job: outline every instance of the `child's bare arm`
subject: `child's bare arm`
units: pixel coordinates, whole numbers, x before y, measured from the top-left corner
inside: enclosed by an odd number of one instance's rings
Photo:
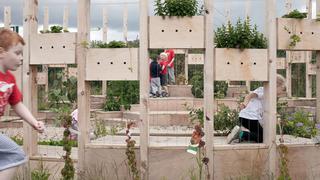
[[[245,97],[244,102],[239,105],[241,105],[240,108],[242,109],[246,107],[252,98],[256,98],[259,96],[255,93],[252,92],[250,93]]]
[[[33,127],[39,132],[42,133],[44,130],[44,123],[41,121],[37,121],[35,118],[27,108],[22,102],[19,102],[19,103],[13,106],[12,106],[15,112],[23,119]]]

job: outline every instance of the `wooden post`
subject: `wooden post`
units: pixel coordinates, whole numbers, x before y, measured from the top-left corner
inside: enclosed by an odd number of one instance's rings
[[[213,38],[214,40],[213,31],[214,33],[213,24],[213,6],[214,0],[205,0],[204,2],[207,13],[205,13],[205,42],[205,49],[204,72],[204,115],[205,113],[204,120],[204,125],[205,139],[206,145],[205,147],[206,155],[209,159],[208,168],[211,177],[207,177],[208,180],[213,179],[215,174],[214,171],[214,155],[213,148],[214,144],[213,143],[214,115],[214,78],[215,64],[214,47],[214,43]]]
[[[124,6],[123,15],[123,34],[125,43],[127,44],[128,38],[128,10],[127,5]]]
[[[185,52],[185,76],[186,82],[184,83],[188,84],[188,78],[189,80],[188,75],[188,64],[189,66],[188,59],[188,52],[189,54],[188,49],[186,49]]]
[[[147,61],[148,57],[148,49],[149,45],[148,34],[148,0],[140,0],[140,37],[139,60],[139,69],[140,91],[140,121],[139,125],[140,131],[140,171],[142,180],[148,180],[149,178],[149,120],[149,109],[148,105],[149,99],[149,89],[150,85],[149,78],[149,62]]]
[[[246,17],[249,17],[250,11],[250,1],[248,0],[246,0],[245,4],[246,2],[245,6],[246,4],[245,9],[245,13]],[[246,83],[247,91],[250,92],[251,88],[251,82],[250,81],[246,81]]]
[[[76,58],[77,65],[78,71],[78,107],[79,115],[78,113],[80,134],[78,141],[78,157],[79,169],[81,173],[85,173],[86,166],[85,165],[85,144],[89,143],[89,139],[90,115],[90,83],[85,81],[85,74],[86,60],[87,48],[80,43],[85,42],[89,42],[90,38],[90,0],[78,0],[78,34],[77,41],[78,43],[76,53],[77,51]]]
[[[38,25],[37,18],[38,5],[37,1],[31,0],[24,0],[24,7],[23,11],[24,15],[24,21],[23,26],[24,32],[24,39],[26,43],[24,47],[23,53],[24,57],[23,70],[23,81],[24,83],[22,88],[24,97],[23,102],[26,106],[35,116],[37,111],[37,90],[35,81],[36,77],[36,67],[30,66],[30,49],[33,47],[30,47],[30,38],[31,34],[37,33],[37,29]],[[23,132],[24,136],[23,143],[23,147],[25,152],[29,157],[37,154],[37,133],[29,124],[24,121],[23,124]],[[31,164],[27,163],[24,169],[24,179],[31,179],[30,174],[30,165]]]
[[[49,86],[48,85],[48,72],[49,74],[48,70],[49,66],[47,65],[42,65],[42,71],[45,72],[46,75],[45,80],[46,78],[45,89],[45,101],[48,101]],[[49,30],[49,9],[50,8],[46,7],[44,9],[44,17],[43,28],[43,32],[45,32]]]
[[[105,6],[103,9],[103,40],[106,44],[107,42],[107,38],[108,26],[108,22],[107,9]],[[102,81],[102,95],[106,96],[107,94],[107,81]]]
[[[225,10],[226,24],[230,21],[231,21],[230,5],[230,0],[225,0],[225,8],[224,6]]]
[[[290,51],[286,51],[286,85],[287,93],[287,97],[291,98],[292,96],[292,89],[291,82],[292,84],[291,80],[292,74],[291,70],[292,72],[291,59],[291,53]]]
[[[63,23],[63,29],[64,31],[68,31],[68,27],[69,17],[69,8],[68,7],[64,7]]]
[[[317,51],[316,54],[316,62],[317,66],[316,73],[316,98],[317,98],[316,102],[317,106],[316,115],[316,119],[319,124],[320,120],[320,86],[319,88],[320,84],[320,51]],[[320,13],[320,0],[316,0],[316,14]]]
[[[312,98],[312,79],[310,74],[309,76],[309,70],[310,64],[312,57],[312,51],[307,51],[305,52],[306,60],[306,98]]]
[[[6,6],[5,8],[4,6],[4,27],[8,29],[10,29],[11,23],[12,23],[11,20],[11,8]]]
[[[277,122],[276,117],[276,110],[277,98],[276,87],[277,83],[276,70],[277,68],[276,63],[277,57],[276,50],[277,52],[276,33],[277,33],[276,26],[276,0],[266,0],[267,8],[267,19],[266,21],[269,46],[268,50],[269,64],[269,71],[268,76],[269,82],[264,84],[264,95],[265,103],[264,118],[263,116],[264,122],[263,126],[264,134],[264,143],[268,145],[269,152],[268,167],[268,175],[275,176],[276,174],[276,162],[277,158],[276,147],[276,126]]]
[[[291,10],[292,12],[292,0],[286,0],[285,5],[287,15],[289,13],[290,13]]]

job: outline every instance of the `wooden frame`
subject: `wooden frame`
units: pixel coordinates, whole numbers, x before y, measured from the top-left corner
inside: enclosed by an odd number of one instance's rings
[[[277,43],[278,49],[285,50],[298,50],[303,51],[320,50],[320,46],[318,45],[320,42],[320,23],[318,22],[314,19],[304,19],[282,18],[278,18],[277,21]],[[294,47],[290,48],[289,45],[291,41],[290,37],[293,35],[296,35],[300,37],[301,41],[297,43]]]
[[[246,49],[242,50],[238,49],[233,49],[217,48],[215,49],[216,55],[216,61],[215,70],[216,68],[215,80],[245,81],[243,80],[251,81],[268,81],[268,54],[267,49]]]
[[[86,71],[86,80],[90,81],[101,80],[138,80],[138,48],[111,48],[109,49],[89,49],[87,54]]]
[[[188,64],[191,65],[197,65],[204,64],[204,54],[188,54],[187,60],[188,58]]]
[[[204,48],[204,16],[182,17],[166,17],[164,18],[160,16],[149,16],[149,35],[150,41],[149,39],[150,46],[148,47],[152,49],[175,48],[179,49],[184,48]]]
[[[37,77],[36,81],[38,85],[47,85],[48,79],[47,72],[40,72],[42,73],[37,73]]]
[[[286,58],[277,58],[277,68],[278,70],[282,69],[286,69]]]
[[[49,64],[75,64],[75,60],[76,38],[76,33],[50,33],[46,34],[32,34],[30,39],[31,49],[31,58],[30,65]]]

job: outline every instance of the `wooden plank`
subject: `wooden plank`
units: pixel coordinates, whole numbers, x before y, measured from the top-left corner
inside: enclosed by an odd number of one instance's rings
[[[23,83],[24,81],[23,88],[23,95],[24,97],[23,102],[27,108],[31,110],[32,113],[35,113],[36,108],[35,107],[37,99],[37,89],[34,89],[36,84],[35,79],[36,72],[30,66],[30,60],[31,62],[30,53],[31,45],[30,43],[31,35],[37,33],[37,28],[38,26],[37,21],[37,17],[38,5],[37,1],[31,0],[25,0],[24,2],[23,15],[24,19],[23,24],[23,30],[24,28],[23,36],[26,43],[23,50],[24,51],[23,56],[24,61],[23,66]],[[28,123],[24,121],[23,124],[23,135],[24,133],[23,144],[24,151],[28,156],[32,156],[37,154],[37,133]],[[30,166],[29,161],[24,168],[24,175],[23,179],[27,180],[31,179],[30,174]],[[35,94],[35,97],[31,96]]]
[[[149,0],[139,0],[139,8],[140,12],[139,19],[140,24],[139,27],[140,42],[139,55],[139,69],[140,91],[140,121],[139,125],[140,133],[140,168],[141,180],[149,180],[149,115],[148,117],[149,109],[148,105],[149,103],[149,89],[150,85],[149,78],[149,61],[147,61],[148,57],[149,40],[148,33],[148,9],[149,11],[148,4]]]
[[[318,85],[316,89],[316,100],[317,98],[316,102],[317,106],[316,111],[316,120],[319,124],[320,120],[320,87],[319,89],[320,81],[320,51],[317,51],[316,54],[316,67],[317,65],[316,72],[316,84]],[[320,0],[316,0],[316,14],[320,13]]]
[[[123,15],[123,32],[124,40],[127,44],[128,38],[128,10],[127,5],[124,6]]]
[[[188,55],[189,51],[187,49],[185,52],[185,74],[186,84],[188,84],[189,77],[188,74],[189,69],[188,71],[189,59],[188,57],[190,56]]]
[[[320,24],[314,19],[304,19],[300,20],[291,18],[278,18],[277,21],[277,26],[278,24],[277,30],[278,42],[277,40],[278,49],[285,50],[298,50],[302,51],[315,50],[320,50],[320,46],[317,45],[320,43]],[[293,35],[296,35],[300,37],[301,41],[297,43],[294,47],[290,48],[289,45],[291,41],[290,37]]]
[[[268,81],[268,70],[267,49],[247,49],[243,50],[235,49],[215,48],[216,56],[215,55],[216,60],[216,64],[215,68],[216,68],[215,80],[220,80],[241,81],[247,80],[254,81]]]
[[[86,71],[86,80],[90,81],[101,80],[138,80],[138,48],[123,48],[101,49],[89,49],[87,54]]]
[[[286,58],[277,58],[277,69],[286,69]]]
[[[217,69],[213,68],[216,61],[215,54],[213,50],[214,46],[214,40],[213,42],[214,37],[213,32],[214,32],[213,25],[214,20],[213,15],[214,13],[213,8],[213,4],[214,0],[204,0],[204,6],[207,12],[205,15],[205,27],[204,25],[205,33],[205,50],[204,73],[204,115],[203,119],[204,123],[204,130],[205,134],[204,138],[206,143],[205,147],[205,151],[206,155],[209,159],[208,166],[208,172],[211,177],[206,177],[207,180],[214,179],[215,174],[214,169],[214,164],[213,143],[214,137],[213,133],[214,129],[214,76]]]
[[[103,34],[103,41],[106,42],[107,42],[108,27],[108,20],[107,9],[105,6],[103,9],[103,32],[102,30]]]
[[[188,50],[180,49],[174,49],[174,53],[177,54],[186,54],[184,53]]]
[[[276,94],[277,86],[277,66],[276,62],[277,58],[277,36],[276,7],[276,0],[265,0],[267,7],[267,11],[266,9],[267,14],[266,19],[267,28],[268,36],[267,34],[268,40],[268,45],[269,43],[268,52],[268,82],[264,84],[264,110],[263,117],[264,121],[263,126],[263,138],[264,136],[263,142],[268,145],[268,150],[269,154],[268,159],[268,175],[276,175],[277,156],[276,145],[275,146],[276,140],[276,131],[277,119],[276,114],[277,114],[276,110],[277,104],[277,92]]]
[[[63,22],[63,30],[66,31],[68,30],[69,16],[69,8],[68,7],[64,7]]]
[[[175,48],[179,49],[180,48],[204,48],[204,16],[185,17],[181,18],[175,17],[167,17],[164,19],[160,16],[149,16],[149,26],[150,48],[152,49]]]
[[[30,64],[34,65],[41,64],[74,64],[75,62],[76,37],[76,33],[52,33],[48,34],[33,34],[30,40],[31,48],[31,60]]]
[[[49,31],[49,8],[46,6],[44,9],[44,15],[43,26],[43,30],[45,33],[48,29]]]
[[[4,26],[5,28],[10,29],[11,23],[12,23],[11,20],[11,7],[6,6],[5,8],[4,6]]]
[[[288,55],[289,55],[288,58],[289,58],[288,61],[290,63],[305,63],[310,61],[312,59],[309,59],[308,55],[308,51],[287,51]]]
[[[78,112],[80,135],[78,141],[78,146],[79,150],[78,152],[79,172],[84,173],[86,169],[86,165],[85,160],[86,159],[85,152],[85,145],[89,142],[90,112],[90,83],[85,81],[85,74],[87,51],[87,47],[80,43],[77,47],[77,59],[78,77],[78,81],[77,85],[78,87],[77,91],[78,97],[77,101],[78,101]],[[77,38],[80,42],[89,42],[90,38],[90,10],[91,5],[90,0],[78,0],[78,6],[77,8],[78,12],[77,27],[78,31]]]
[[[188,54],[188,64],[193,65],[197,65],[204,64],[204,54]]]

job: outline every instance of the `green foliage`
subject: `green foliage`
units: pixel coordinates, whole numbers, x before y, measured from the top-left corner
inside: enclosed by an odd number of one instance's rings
[[[10,137],[15,143],[21,146],[23,145],[23,138],[19,136],[15,135],[17,136],[14,136]]]
[[[203,98],[204,89],[204,85],[203,72],[199,71],[195,71],[197,72],[194,72],[191,79],[190,78],[190,83],[192,86],[192,94],[197,98]],[[214,84],[214,96],[217,98],[223,98],[226,96],[228,88],[228,84],[224,81],[215,81]]]
[[[297,44],[297,43],[301,42],[301,40],[300,36],[296,35],[296,34],[292,35],[291,34],[290,39],[289,48],[291,49],[295,47]]]
[[[226,131],[228,134],[232,129],[233,127],[239,124],[239,113],[237,110],[233,110],[223,104],[220,104],[217,112],[214,116],[214,126],[215,130]]]
[[[285,18],[291,18],[302,19],[307,18],[307,13],[303,13],[299,11],[296,9],[292,11],[288,14],[283,15],[282,17]]]
[[[186,16],[194,16],[198,14],[198,4],[197,0],[164,0],[164,2],[161,2],[161,0],[156,0],[155,3],[155,15],[160,16],[177,16],[181,17]]]
[[[90,46],[90,48],[135,48],[139,47],[139,40],[136,40],[132,41],[128,41],[127,45],[125,42],[121,41],[111,41],[108,43],[101,41],[91,41]]]
[[[138,104],[140,99],[139,98],[139,82],[137,81],[109,81],[108,83],[108,87],[107,98],[104,109],[106,111],[120,111],[121,104],[127,110],[131,108],[131,104]]]
[[[40,33],[57,33],[68,32],[70,31],[64,30],[63,31],[63,27],[56,25],[55,26],[51,26],[50,29],[51,30],[42,31],[41,29]]]
[[[55,140],[49,139],[51,140],[44,141],[40,141],[39,140],[38,145],[42,145],[55,146],[64,146],[64,141],[62,140]],[[70,140],[70,142],[68,143],[70,143],[72,147],[78,147],[78,142],[75,140]]]
[[[71,151],[73,143],[72,139],[71,141],[70,135],[71,133],[69,129],[71,128],[72,122],[72,118],[70,114],[72,112],[67,110],[59,113],[59,118],[63,119],[63,126],[65,129],[63,135],[63,149],[66,153],[63,157],[65,164],[62,170],[61,171],[62,179],[65,180],[74,180],[75,170],[72,159],[71,158]]]
[[[287,158],[288,150],[288,149],[284,144],[280,144],[279,147],[280,161],[279,165],[280,173],[278,178],[276,179],[279,180],[291,180],[290,173],[289,175],[288,162],[289,162]]]
[[[203,108],[199,108],[199,109],[191,107],[189,107],[186,103],[185,106],[186,108],[189,112],[189,116],[192,124],[196,124],[198,123],[202,126],[200,127],[204,127],[204,113]]]
[[[42,159],[41,159],[39,163],[39,168],[32,171],[31,174],[31,180],[48,180],[50,176],[49,170],[46,168],[44,166]]]
[[[262,33],[258,32],[256,24],[253,28],[251,25],[249,16],[248,18],[242,22],[240,19],[237,21],[236,25],[232,25],[230,21],[228,24],[218,28],[217,29],[215,33],[215,44],[217,48],[241,48],[239,49],[252,48],[263,49],[267,48],[267,39]]]
[[[95,125],[94,131],[95,137],[99,138],[102,137],[109,135],[114,135],[119,131],[119,127],[117,126],[113,126],[109,129],[106,128],[105,121],[100,119],[97,119],[96,118],[94,126]]]
[[[295,97],[305,97],[306,95],[306,75],[305,77],[306,69],[306,64],[304,63],[293,63],[292,65],[291,63],[292,77],[292,96]]]
[[[286,55],[286,51],[284,50],[277,50],[277,57],[282,58],[280,57],[284,57],[285,59]]]

